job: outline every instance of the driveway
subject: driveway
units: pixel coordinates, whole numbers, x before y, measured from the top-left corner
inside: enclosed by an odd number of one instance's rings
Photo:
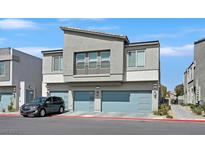
[[[143,114],[137,113],[128,113],[114,112],[110,112],[106,113],[102,112],[86,112],[80,111],[77,111],[73,112],[65,112],[65,113],[60,115],[60,116],[64,115],[62,116],[75,116],[90,117],[108,117],[125,118],[129,117],[134,118],[138,117],[145,118],[150,118],[152,117],[152,113],[143,113],[145,114],[141,113]]]
[[[175,118],[178,119],[204,119],[204,117],[200,116],[197,115],[193,113],[185,107],[184,107],[180,105],[171,105],[171,108],[174,114],[175,114]]]

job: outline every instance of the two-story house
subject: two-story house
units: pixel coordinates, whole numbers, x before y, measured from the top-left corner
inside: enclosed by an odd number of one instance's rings
[[[185,101],[187,103],[197,103],[201,104],[205,103],[205,59],[205,39],[202,39],[195,42],[194,43],[194,58],[193,62],[188,68],[184,74],[184,83]]]
[[[196,66],[195,71],[195,76],[194,76],[196,92],[196,102],[201,104],[204,103],[205,103],[205,39],[202,39],[195,42],[194,43],[194,61]]]
[[[64,49],[54,50],[42,51],[43,57],[43,75],[42,94],[43,96],[54,95],[63,97],[66,103],[66,109],[70,111],[101,112],[123,112],[146,113],[150,113],[153,111],[158,110],[160,78],[160,46],[159,41],[154,41],[130,43],[127,36],[113,34],[67,27],[61,27],[64,33]]]
[[[19,105],[20,106],[26,102],[28,102],[34,98],[35,97],[41,96],[42,76],[42,61],[41,59],[28,54],[22,52],[12,48],[0,48],[0,111],[3,110],[7,110],[9,104],[10,106],[11,102],[13,102],[13,106],[15,109],[19,109]]]

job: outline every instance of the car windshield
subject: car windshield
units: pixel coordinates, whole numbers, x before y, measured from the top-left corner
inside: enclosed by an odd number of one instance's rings
[[[35,99],[34,99],[29,103],[33,103],[32,104],[34,103],[37,104],[41,104],[45,102],[46,98],[44,97],[40,97]]]

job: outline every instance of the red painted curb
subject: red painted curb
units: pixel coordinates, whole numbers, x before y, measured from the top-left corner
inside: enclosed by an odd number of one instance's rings
[[[188,119],[164,119],[148,118],[138,118],[126,117],[128,118],[124,117],[126,118],[114,117],[107,117],[91,116],[72,116],[58,115],[60,116],[55,115],[50,117],[57,118],[63,118],[78,119],[98,119],[113,120],[123,120],[138,121],[154,121],[169,122],[190,122],[205,123],[205,118],[204,120],[200,119],[202,120],[198,119],[200,120]]]
[[[165,119],[149,118],[143,118],[125,117],[124,118],[118,117],[112,117],[106,116],[102,117],[98,116],[74,116],[58,115],[52,115],[47,117],[56,118],[60,118],[77,119],[94,119],[115,120],[122,120],[139,121],[153,121],[170,122],[188,122],[201,123],[205,123],[205,119],[200,119],[196,120],[192,119]],[[4,116],[9,117],[9,116],[14,117],[18,117],[21,115],[19,114],[10,114],[4,113],[6,114],[0,114],[0,116]]]
[[[4,113],[6,114],[0,114],[0,116],[20,116],[20,114],[10,114]]]

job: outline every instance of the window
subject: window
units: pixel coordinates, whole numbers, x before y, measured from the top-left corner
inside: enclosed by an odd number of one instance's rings
[[[62,71],[63,69],[63,56],[53,56],[53,71]]]
[[[75,53],[74,58],[75,62],[74,67],[75,65],[74,72],[76,75],[89,74],[106,74],[110,73],[110,51],[108,50],[103,50],[101,51],[95,51],[79,52]]]
[[[135,51],[129,51],[128,54],[128,67],[144,67],[145,65],[145,51],[143,50],[139,50]]]
[[[76,69],[85,69],[85,53],[77,53],[76,56]]]
[[[133,52],[128,52],[128,60],[129,58],[128,62],[128,66],[131,67],[135,67],[136,65],[136,52],[135,51]]]
[[[97,52],[90,52],[89,54],[88,52],[89,64],[89,68],[97,68]]]
[[[4,62],[0,62],[0,76],[4,76],[5,74],[5,63]]]
[[[108,51],[103,51],[105,52],[100,52],[101,60],[101,68],[110,68],[110,52]]]
[[[141,51],[137,51],[137,66],[140,66],[138,67],[142,66],[142,68],[145,64],[145,53],[142,49]]]

